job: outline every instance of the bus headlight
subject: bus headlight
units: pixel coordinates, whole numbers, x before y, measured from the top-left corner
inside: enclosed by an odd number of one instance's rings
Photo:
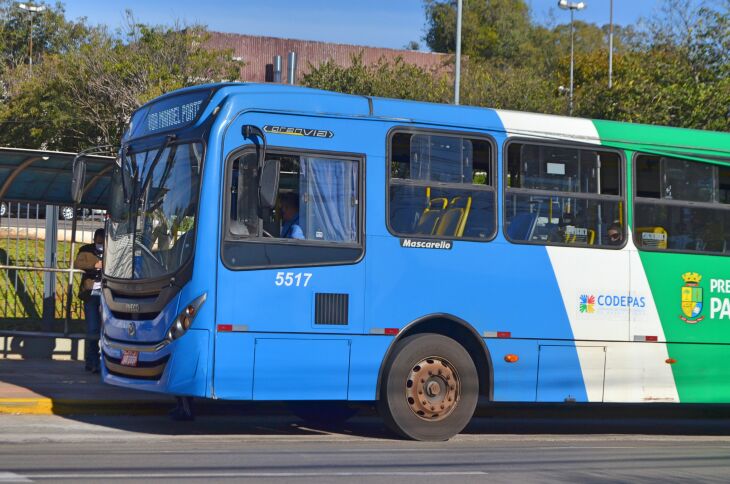
[[[167,339],[170,341],[177,339],[183,335],[190,327],[201,306],[206,299],[207,293],[204,293],[190,303],[177,315],[167,334]]]

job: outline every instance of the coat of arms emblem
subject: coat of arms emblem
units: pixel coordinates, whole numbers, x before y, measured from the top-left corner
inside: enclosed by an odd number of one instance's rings
[[[700,274],[692,272],[687,272],[681,276],[685,283],[681,290],[681,306],[683,314],[679,317],[684,321],[691,324],[697,323],[703,320],[705,316],[700,316],[703,306],[703,289],[698,285],[702,278]]]

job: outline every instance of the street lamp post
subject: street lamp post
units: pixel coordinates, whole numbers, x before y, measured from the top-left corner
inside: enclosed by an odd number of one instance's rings
[[[32,56],[32,52],[33,40],[32,41],[33,33],[33,14],[35,13],[44,11],[46,7],[42,5],[37,5],[39,6],[23,3],[19,3],[18,6],[21,10],[29,11],[30,22],[29,43],[29,67],[31,76],[32,76],[33,60]]]
[[[608,88],[611,89],[612,87],[612,82],[613,60],[613,36],[614,32],[613,17],[613,0],[610,0],[610,15],[609,38],[609,58],[608,81]]]
[[[559,0],[558,3],[559,8],[570,11],[571,18],[570,23],[571,42],[570,65],[570,74],[569,97],[569,113],[572,117],[573,111],[573,100],[574,78],[574,11],[585,9],[585,2],[580,2],[574,3],[567,0]]]
[[[460,86],[461,64],[461,41],[462,19],[462,0],[458,0],[457,5],[457,15],[456,38],[456,48],[455,71],[454,98],[454,104],[459,106],[460,100]]]

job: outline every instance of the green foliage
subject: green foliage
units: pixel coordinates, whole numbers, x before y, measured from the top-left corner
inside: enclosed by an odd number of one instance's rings
[[[716,9],[706,7],[687,9],[685,3],[674,0],[665,0],[665,15],[649,26],[647,37],[623,53],[614,56],[613,88],[609,90],[605,82],[605,68],[603,63],[608,51],[597,49],[576,56],[576,84],[578,88],[576,115],[596,118],[722,131],[730,131],[730,1],[726,0],[723,8],[721,2]],[[567,73],[566,62],[561,69]]]
[[[14,68],[24,64],[28,64],[31,21],[32,15],[33,63],[38,64],[45,55],[63,53],[77,48],[88,39],[89,29],[82,21],[68,21],[65,17],[65,10],[61,2],[51,5],[41,1],[33,5],[45,7],[44,11],[32,13],[21,9],[18,2],[13,0],[0,0],[0,63],[3,68]]]
[[[563,114],[566,100],[556,95],[556,83],[544,82],[544,80],[534,75],[532,68],[523,66],[506,66],[499,69],[486,61],[470,61],[465,63],[462,79],[461,100],[462,104],[484,106],[500,109],[507,109],[524,111]]]
[[[33,72],[29,68],[30,13],[20,9],[14,0],[0,0],[0,145],[75,151],[96,144],[117,144],[132,112],[141,104],[170,90],[205,82],[238,79],[241,65],[231,59],[231,52],[206,48],[207,30],[201,26],[156,26],[140,24],[128,13],[127,26],[117,33],[87,25],[85,19],[67,20],[62,3],[44,4],[45,11],[33,14]],[[730,1],[663,0],[664,12],[639,28],[615,26],[613,89],[608,89],[608,28],[575,19],[575,116],[730,131]],[[533,23],[525,0],[464,0],[461,101],[465,104],[567,115],[568,98],[557,87],[569,85],[570,24]],[[431,72],[397,59],[365,66],[362,54],[353,57],[349,66],[342,67],[331,61],[311,67],[303,79],[303,85],[347,93],[449,103],[453,98],[453,59]],[[424,0],[426,19],[425,43],[436,52],[453,53],[455,46],[455,0]],[[406,47],[418,49],[416,41]]]
[[[462,54],[467,56],[518,63],[522,62],[528,47],[526,43],[531,27],[528,8],[525,0],[464,0],[462,22]],[[424,40],[433,51],[453,53],[455,49],[456,25],[456,1],[424,0],[427,19],[427,32]]]
[[[346,93],[364,95],[436,102],[448,102],[452,91],[450,86],[451,82],[446,75],[428,72],[420,67],[404,62],[402,58],[397,58],[391,62],[381,58],[376,64],[367,67],[363,62],[362,53],[351,57],[351,65],[346,67],[339,66],[331,60],[318,66],[309,65],[309,72],[303,76],[302,82],[305,86]]]
[[[85,28],[85,40],[63,51],[44,53],[43,62],[35,66],[32,77],[24,64],[8,70],[4,77],[8,99],[0,108],[0,144],[20,147],[43,148],[75,151],[99,144],[118,144],[131,113],[144,102],[171,90],[205,82],[238,79],[240,64],[231,60],[230,52],[207,49],[204,45],[208,34],[202,26],[176,27],[151,26],[139,24],[128,13],[128,27],[114,36],[102,28]]]
[[[599,26],[576,19],[574,23],[575,49],[574,115],[585,117],[730,131],[730,0],[709,1],[663,0],[663,11],[638,31],[632,26],[614,26],[614,54],[613,89],[608,89],[608,25]],[[462,50],[465,55],[461,97],[462,103],[503,108],[568,115],[568,99],[557,88],[569,85],[570,45],[570,23],[548,27],[531,22],[524,0],[475,1],[464,0]],[[436,52],[452,53],[455,48],[455,0],[424,0],[427,19],[425,41]]]

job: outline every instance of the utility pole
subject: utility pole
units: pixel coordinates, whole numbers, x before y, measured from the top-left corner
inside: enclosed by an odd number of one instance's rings
[[[457,5],[457,14],[456,37],[456,59],[455,76],[454,99],[454,104],[459,106],[460,100],[460,83],[461,61],[461,41],[462,19],[462,0],[458,0]]]
[[[570,57],[570,75],[569,98],[569,115],[573,116],[573,103],[574,81],[574,11],[585,9],[585,3],[583,2],[574,3],[567,0],[559,0],[558,4],[559,8],[570,11],[570,34],[571,38]]]
[[[610,89],[612,88],[613,52],[613,0],[610,0],[610,15],[609,38],[609,57],[608,80],[608,88]]]

